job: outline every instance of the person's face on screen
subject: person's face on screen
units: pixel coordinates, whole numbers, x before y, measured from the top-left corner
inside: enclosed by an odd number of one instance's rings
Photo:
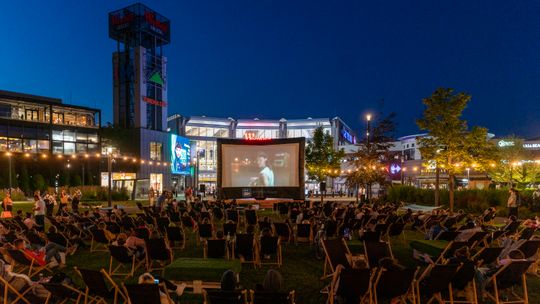
[[[258,156],[257,159],[257,164],[259,168],[263,168],[266,167],[267,158],[266,158],[262,156]]]
[[[179,158],[181,154],[181,149],[180,147],[176,147],[175,150],[176,157]]]

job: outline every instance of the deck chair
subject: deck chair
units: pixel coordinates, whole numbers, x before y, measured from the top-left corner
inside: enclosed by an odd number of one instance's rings
[[[381,241],[381,233],[380,231],[376,231],[366,230],[367,231],[363,231],[362,236],[361,234],[360,240],[368,242],[377,242]]]
[[[209,239],[213,237],[212,225],[210,224],[199,224],[198,227],[198,231],[197,244],[198,244],[202,241]]]
[[[377,273],[373,287],[373,299],[375,304],[377,304],[379,300],[390,300],[394,298],[399,298],[403,304],[410,302],[414,304],[416,303],[414,281],[419,268],[409,268],[411,269],[393,270],[382,270]]]
[[[280,237],[281,241],[285,242],[290,243],[292,236],[292,231],[289,225],[285,223],[273,223],[275,233]]]
[[[295,242],[296,244],[301,243],[307,243],[311,244],[313,240],[313,233],[311,228],[311,224],[297,224],[296,229],[296,233]]]
[[[185,229],[191,229],[191,230],[195,229],[195,224],[190,216],[182,216],[181,219],[182,228]]]
[[[146,263],[146,270],[149,272],[155,270],[161,270],[163,273],[165,265],[172,263],[173,257],[172,252],[166,247],[165,239],[161,238],[151,239],[145,241]],[[156,261],[161,264],[161,267],[153,267]]]
[[[524,254],[524,259],[528,259],[532,258],[536,256],[540,247],[540,239],[537,239],[533,240],[528,240],[521,244],[518,249],[519,250]]]
[[[59,232],[55,232],[57,233],[47,233],[46,236],[49,242],[52,242],[65,247],[70,247],[71,245],[67,237],[63,234]]]
[[[248,304],[247,295],[247,291],[245,290],[226,291],[218,290],[208,290],[204,289],[203,294],[204,304]]]
[[[364,241],[364,247],[365,255],[368,265],[369,269],[377,268],[379,265],[379,261],[383,258],[389,257],[393,259],[392,251],[389,242],[368,242]]]
[[[226,219],[229,220],[234,221],[232,222],[238,223],[239,219],[239,214],[237,210],[230,210],[230,209],[226,211]]]
[[[237,224],[235,223],[224,223],[223,226],[224,235],[226,236],[229,235],[230,237],[234,237],[236,235],[237,229]]]
[[[127,304],[140,304],[161,303],[160,296],[160,289],[164,290],[167,292],[165,286],[158,284],[122,284],[122,286],[128,299]]]
[[[460,265],[452,265],[432,264],[427,267],[416,282],[416,291],[415,293],[417,297],[418,303],[421,303],[422,295],[424,295],[427,299],[427,303],[431,303],[433,300],[437,300],[439,303],[443,303],[442,292],[448,291],[448,287],[454,278]]]
[[[144,261],[139,261],[133,253],[125,246],[108,245],[110,255],[108,275],[113,276],[125,276],[124,279],[126,279],[134,276],[135,272],[141,267]],[[128,272],[118,272],[123,268],[127,268]],[[116,267],[114,266],[114,262],[116,262]]]
[[[254,235],[250,234],[236,234],[235,242],[234,247],[234,253],[236,257],[240,259],[241,263],[252,264],[256,267],[256,251],[257,245],[254,238]]]
[[[467,247],[470,243],[466,241],[451,241],[443,250],[439,255],[435,261],[435,263],[442,263],[446,261],[449,258],[453,256],[455,251],[463,247]]]
[[[95,301],[97,303],[108,303],[107,300],[112,300],[114,304],[119,303],[120,297],[125,302],[127,302],[127,298],[124,293],[124,292],[107,273],[104,269],[99,270],[91,270],[74,267],[75,272],[81,277],[85,285],[85,289],[84,293],[85,303],[90,303]]]
[[[206,240],[204,244],[204,258],[208,258],[229,259],[228,247],[227,244],[226,240],[222,239],[219,239],[215,240]]]
[[[338,265],[342,265],[346,268],[352,268],[348,258],[351,254],[349,249],[347,245],[343,239],[332,239],[330,240],[323,240],[322,244],[326,256],[325,260],[323,276],[321,279],[325,279],[333,275],[336,270]]]
[[[327,220],[325,223],[324,227],[325,235],[327,238],[331,238],[339,236],[338,235],[339,225],[337,221],[331,220]]]
[[[24,233],[24,234],[26,238],[31,245],[45,246],[46,244],[46,240],[41,237],[35,230],[29,230]]]
[[[266,229],[272,230],[272,223],[268,221],[258,221],[257,226],[258,224],[258,230],[261,231],[265,230]]]
[[[498,260],[498,258],[504,249],[504,247],[485,247],[480,250],[472,257],[475,262],[477,263],[477,266],[486,265],[488,265],[494,263]]]
[[[245,219],[247,224],[250,225],[257,225],[258,219],[256,210],[245,210]]]
[[[443,240],[451,242],[449,241],[454,241],[457,236],[458,236],[460,232],[459,231],[455,231],[443,230],[434,238],[437,240]]]
[[[181,227],[175,226],[170,226],[166,227],[166,238],[170,245],[171,249],[178,249],[182,250],[186,247],[185,246],[186,241],[184,232]]]
[[[101,251],[106,252],[107,250],[108,252],[107,247],[110,243],[108,239],[106,237],[103,230],[95,229],[91,229],[93,230],[90,230],[92,238],[91,239],[91,246],[90,251],[93,252]]]
[[[256,291],[250,290],[251,304],[295,304],[295,291],[285,292],[278,292]]]
[[[11,258],[14,272],[25,273],[31,278],[39,273],[44,270],[52,273],[52,269],[49,269],[47,265],[40,266],[37,260],[30,256],[26,255],[23,251],[15,249],[8,249],[7,252],[9,257]]]
[[[148,228],[144,227],[139,227],[134,229],[135,232],[137,237],[144,240],[148,240],[150,235],[150,232]]]
[[[84,293],[81,291],[71,286],[65,284],[55,283],[41,283],[42,286],[49,291],[49,295],[47,298],[46,303],[52,303],[52,299],[56,299],[55,303],[61,303],[61,304],[70,302],[78,304],[84,297]]]
[[[443,299],[445,303],[451,303],[476,304],[478,303],[477,296],[477,291],[475,279],[476,273],[476,266],[474,262],[470,261],[469,262],[463,263],[458,269],[454,277],[448,286],[448,299]],[[456,295],[457,295],[456,291],[465,291],[467,287],[471,287],[468,289],[471,293],[463,298],[457,298]]]
[[[165,233],[166,232],[166,228],[169,226],[170,222],[170,221],[169,217],[162,217],[164,216],[156,218],[156,225],[158,229],[161,233]]]
[[[528,227],[523,229],[519,232],[519,236],[518,239],[523,240],[530,240],[533,236],[536,230],[536,228]]]
[[[526,273],[529,267],[532,265],[533,261],[512,261],[512,262],[502,267],[494,274],[489,278],[486,287],[486,295],[497,304],[514,303],[529,304],[526,277]],[[507,294],[514,296],[516,299],[508,300],[503,300],[501,297],[501,292],[510,289],[512,290]],[[516,289],[520,288],[522,292],[521,295],[516,293]],[[493,292],[488,291],[492,288]]]
[[[402,236],[403,242],[403,244],[406,244],[406,240],[404,231],[405,225],[405,223],[401,221],[390,224],[386,233],[387,239],[389,242],[392,237],[397,237]]]
[[[19,291],[12,286],[2,277],[0,277],[0,287],[3,291],[3,304],[18,303],[33,304],[34,302],[31,296],[31,286],[22,291]]]
[[[262,268],[262,265],[276,265],[281,268],[282,262],[281,237],[276,236],[262,236],[259,241],[259,246],[257,246],[257,254],[258,266]],[[275,261],[271,261],[272,257],[275,257]],[[267,259],[264,257],[270,257]]]
[[[372,303],[372,281],[373,275],[371,270],[367,269],[358,269],[338,267],[333,276],[333,278],[328,296],[329,303],[333,304],[337,297],[341,297],[345,303]]]

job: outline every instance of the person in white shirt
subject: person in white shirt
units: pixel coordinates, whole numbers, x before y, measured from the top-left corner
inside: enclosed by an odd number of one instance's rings
[[[39,195],[35,194],[34,197],[34,215],[35,221],[37,225],[36,230],[40,231],[44,231],[45,223],[45,210],[46,206],[44,201]]]
[[[259,176],[256,183],[256,186],[261,186],[270,187],[274,186],[274,173],[272,169],[268,166],[268,155],[264,152],[260,152],[257,157],[257,164],[261,171],[259,172]]]

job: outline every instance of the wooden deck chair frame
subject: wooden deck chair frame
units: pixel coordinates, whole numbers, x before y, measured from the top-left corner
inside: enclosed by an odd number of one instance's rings
[[[145,260],[138,260],[136,256],[132,254],[129,270],[129,272],[118,272],[123,269],[128,270],[126,269],[128,265],[120,262],[117,262],[116,268],[114,263],[115,259],[111,252],[109,262],[108,275],[113,276],[125,276],[124,279],[127,279],[134,276],[135,272],[144,264]]]
[[[476,279],[474,276],[472,279],[467,285],[470,288],[472,292],[472,300],[455,300],[454,297],[454,289],[451,282],[448,287],[448,292],[449,298],[448,300],[444,299],[443,300],[444,303],[448,303],[452,304],[456,303],[463,304],[478,304],[478,295],[476,283]]]
[[[521,275],[521,286],[523,293],[522,295],[518,295],[518,294],[514,292],[514,288],[512,288],[511,294],[517,298],[517,300],[509,301],[504,301],[500,299],[500,292],[497,285],[497,278],[499,274],[503,272],[507,268],[511,266],[515,262],[510,262],[510,263],[502,267],[494,274],[489,278],[486,287],[486,294],[488,298],[489,298],[497,304],[518,304],[516,303],[528,304],[529,302],[528,297],[528,293],[526,277],[526,270]],[[490,288],[489,282],[493,290],[493,294],[487,290]],[[531,264],[534,262],[530,262]]]
[[[330,304],[334,304],[335,300],[335,295],[337,291],[335,288],[335,284],[337,280],[340,276],[343,268],[339,267],[338,267],[334,273],[332,275],[332,281],[329,286],[328,297],[328,303]],[[366,303],[370,304],[374,304],[373,297],[373,285],[374,271],[371,271],[369,282],[369,285],[366,294],[361,298],[359,303],[362,304]]]
[[[208,300],[208,293],[206,289],[204,289],[202,290],[203,300],[203,304],[211,304]],[[245,290],[241,290],[241,295],[245,304],[251,303],[249,302],[248,301],[248,291],[244,289]]]
[[[181,234],[183,238],[182,241],[180,241],[174,240],[175,244],[178,242],[182,243],[178,246],[171,246],[171,249],[174,250],[183,250],[185,249],[186,241],[186,236],[184,231],[182,227],[181,226],[177,226],[177,227],[180,231]],[[166,230],[165,236],[166,242],[170,244],[170,242],[167,229],[173,227],[167,227]]]
[[[454,249],[454,251],[464,246],[469,247],[469,249],[473,248],[475,246],[468,246],[466,241],[461,242],[455,241],[450,241],[437,258],[434,262],[437,264],[442,264],[447,261],[446,260],[445,255],[457,244],[462,246]]]
[[[126,304],[127,302],[127,297],[124,292],[120,287],[104,269],[100,269],[99,271],[102,275],[106,284],[107,282],[111,285],[114,292],[113,304],[117,304],[119,300],[119,295]],[[89,286],[85,283],[84,300],[84,304],[88,304],[97,303],[95,304],[103,303],[107,304],[109,302],[104,298],[96,295],[90,296],[90,290]],[[75,271],[84,281],[83,276],[77,267],[73,267]]]
[[[13,268],[14,272],[25,273],[31,278],[38,274],[42,271],[47,271],[53,274],[53,271],[49,268],[47,264],[41,267],[36,261],[36,259],[28,255],[24,252],[20,250],[8,250],[8,254],[12,261]],[[23,256],[27,259],[29,264],[19,263],[15,257],[14,259],[11,253],[13,251],[19,251],[21,259]],[[20,265],[22,267],[17,267]]]
[[[322,275],[321,280],[324,280],[328,278],[332,277],[335,272],[335,267],[338,265],[332,265],[331,261],[326,244],[326,240],[323,240],[322,242],[324,253],[325,251],[325,260],[323,272],[323,277]],[[352,256],[352,255],[344,239],[340,239],[346,251],[345,254],[347,256]]]
[[[290,244],[290,243],[294,236],[293,231],[290,226],[285,223],[273,223],[271,228],[273,232],[273,234],[278,236],[283,241],[287,243],[285,244]],[[278,228],[276,228],[276,226],[280,226],[283,227],[284,225],[287,226],[288,232],[288,237],[282,236],[277,232]]]
[[[108,251],[107,246],[110,245],[110,241],[106,244],[95,240],[95,237],[93,232],[91,232],[91,241],[90,252],[106,252]],[[100,248],[101,246],[101,250]]]
[[[16,303],[19,301],[21,301],[27,304],[33,304],[25,298],[26,294],[31,291],[31,287],[28,287],[25,291],[21,292],[17,290],[7,282],[4,278],[0,277],[0,285],[2,285],[3,293],[3,299],[2,304]],[[10,294],[14,297],[14,301],[9,300],[9,296]]]
[[[132,304],[129,294],[129,293],[124,282],[122,282],[122,289],[126,298],[125,304]],[[163,292],[168,296],[166,297],[170,297],[170,296],[166,287],[164,283],[161,283],[157,286],[159,286],[159,290]],[[137,284],[135,285],[139,285],[141,284]]]
[[[163,275],[166,266],[172,263],[174,259],[174,253],[172,249],[169,252],[169,258],[167,259],[165,264],[160,267],[153,267],[154,263],[154,260],[150,258],[149,252],[148,251],[147,244],[145,244],[145,262],[146,270],[147,272],[151,272],[156,270],[160,270],[162,275]],[[166,242],[166,239],[163,240]]]
[[[400,303],[405,304],[409,303],[416,304],[416,293],[415,282],[419,271],[419,267],[417,267],[410,285],[408,292],[399,297],[400,301]],[[377,293],[377,287],[384,272],[384,270],[380,270],[376,272],[375,282],[374,282],[372,287],[373,297],[373,302],[374,304],[378,304]]]
[[[259,244],[256,247],[257,252],[256,254],[257,260],[257,264],[260,269],[264,265],[275,265],[279,268],[282,266],[283,260],[282,254],[281,237],[277,236],[276,253],[276,261],[274,262],[263,262],[263,260],[261,257],[261,251],[260,253],[261,247],[260,240],[256,242]]]
[[[405,229],[406,223],[404,222],[393,222],[395,223],[390,223],[386,232],[383,236],[382,238],[383,240],[385,236],[388,242],[391,243],[391,240],[392,236],[390,236],[390,232],[391,228],[395,225],[403,225],[403,229],[402,227],[401,232],[399,235],[394,235],[395,238],[399,238],[401,235],[403,245],[406,245],[406,240]]]
[[[366,262],[369,268],[376,268],[380,265],[370,265],[369,260],[368,250],[366,244],[375,243],[383,243],[387,245],[388,250],[390,254],[390,258],[394,259],[393,253],[390,242],[385,241],[373,242],[368,242],[364,241],[363,243],[364,251]]]
[[[78,294],[78,296],[76,300],[75,299],[67,298],[60,302],[54,302],[56,303],[63,304],[68,303],[71,301],[72,301],[76,304],[80,303],[82,299],[83,297],[84,299],[84,293],[81,291],[75,288],[65,284],[58,284],[65,288]],[[49,294],[46,299],[45,304],[49,304],[53,296],[51,292],[49,292]]]
[[[296,294],[295,290],[291,290],[289,293],[289,299],[290,303],[288,304],[295,304],[296,302]],[[249,303],[246,299],[246,303],[256,304],[255,299],[255,291],[253,290],[249,290],[249,297],[251,301]]]
[[[295,246],[296,245],[298,245],[298,243],[307,243],[310,245],[312,245],[313,241],[313,232],[312,225],[311,223],[308,223],[300,225],[309,225],[309,232],[308,237],[299,237],[298,234],[298,225],[295,226],[294,237]]]
[[[252,260],[250,261],[245,260],[245,258],[243,258],[239,257],[241,264],[252,264],[254,268],[256,268],[258,264],[257,257],[258,259],[258,243],[255,238],[255,236],[253,237],[252,252]],[[232,251],[232,259],[236,258],[236,254],[235,250],[236,244],[236,240],[234,240],[231,245]]]
[[[208,257],[208,241],[210,240],[206,240],[203,244],[203,255],[204,259],[207,259]],[[226,240],[225,243],[225,259],[229,260],[231,259],[231,255],[229,251],[229,245]]]
[[[424,271],[416,280],[415,283],[416,291],[415,293],[417,301],[417,304],[421,304],[421,300],[420,285],[424,278],[430,274],[432,269],[437,265],[435,264],[430,264]],[[444,304],[444,301],[442,297],[441,293],[434,293],[428,301],[427,303],[429,304],[433,302],[434,300],[438,301],[438,303],[443,304]]]

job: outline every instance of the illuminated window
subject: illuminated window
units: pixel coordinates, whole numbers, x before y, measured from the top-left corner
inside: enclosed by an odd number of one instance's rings
[[[162,152],[163,144],[159,142],[150,142],[150,159],[153,160],[161,161],[162,159]]]

